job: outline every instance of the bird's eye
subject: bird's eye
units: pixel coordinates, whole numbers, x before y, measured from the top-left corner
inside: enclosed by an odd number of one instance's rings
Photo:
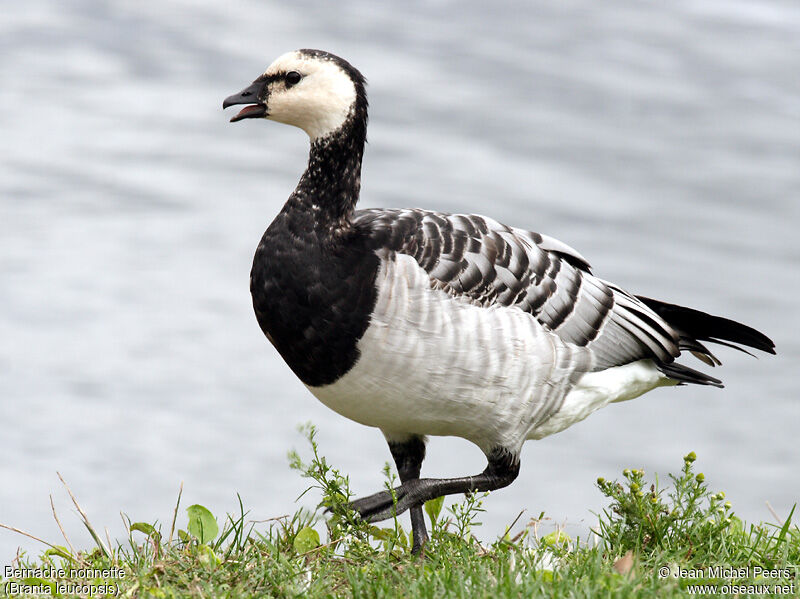
[[[286,74],[285,79],[287,85],[294,85],[300,82],[302,76],[299,72],[295,71],[291,71]]]

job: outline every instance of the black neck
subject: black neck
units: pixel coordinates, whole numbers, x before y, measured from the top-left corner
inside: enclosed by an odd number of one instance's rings
[[[340,229],[347,228],[359,197],[362,160],[366,136],[366,112],[355,109],[341,129],[323,138],[312,141],[309,156],[308,166],[284,209],[292,211],[299,210],[312,213],[315,225],[319,229]]]

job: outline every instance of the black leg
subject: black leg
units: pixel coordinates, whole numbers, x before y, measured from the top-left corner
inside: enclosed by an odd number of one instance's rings
[[[419,479],[421,468],[425,455],[425,443],[423,438],[414,436],[403,442],[389,441],[389,447],[395,462],[401,482],[405,483],[409,481]],[[413,539],[412,554],[418,554],[428,537],[421,504],[417,504],[410,507],[410,514],[412,526]]]
[[[487,454],[488,464],[483,473],[473,476],[445,479],[411,479],[394,489],[397,500],[396,513],[399,514],[415,506],[420,506],[426,501],[445,495],[474,492],[490,491],[507,486],[517,478],[520,466],[519,457],[504,448],[500,447]],[[392,517],[394,510],[392,496],[389,491],[384,491],[351,502],[350,506],[366,520],[372,522],[383,520]]]

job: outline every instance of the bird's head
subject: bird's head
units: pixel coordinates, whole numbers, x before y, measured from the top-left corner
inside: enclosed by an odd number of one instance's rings
[[[284,54],[277,59],[250,86],[224,100],[223,108],[233,105],[247,104],[230,121],[235,122],[249,118],[264,118],[299,127],[305,131],[313,141],[327,136],[341,129],[346,122],[359,116],[366,120],[367,101],[364,88],[365,80],[358,70],[341,58],[323,51],[303,49]]]

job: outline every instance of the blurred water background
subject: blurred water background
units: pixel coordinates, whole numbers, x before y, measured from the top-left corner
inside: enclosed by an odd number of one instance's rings
[[[692,449],[713,489],[724,489],[741,517],[770,520],[766,499],[783,516],[800,497],[798,470],[798,340],[800,276],[800,7],[791,0],[650,2],[573,0],[555,3],[414,2],[401,5],[363,1],[336,2],[31,0],[4,8],[0,28],[0,521],[60,543],[47,496],[52,493],[72,541],[85,548],[89,540],[55,475],[61,471],[95,524],[121,537],[120,509],[135,520],[170,520],[180,481],[185,481],[184,504],[202,503],[219,515],[237,509],[237,491],[255,520],[290,513],[306,483],[287,468],[286,450],[305,447],[295,425],[313,420],[323,452],[348,474],[359,495],[382,487],[381,467],[390,458],[381,435],[328,411],[303,388],[262,335],[251,312],[248,284],[251,257],[260,235],[292,189],[306,162],[307,140],[301,131],[262,121],[230,125],[220,101],[250,83],[278,54],[300,47],[324,48],[351,60],[370,80],[371,128],[364,168],[362,206],[413,207],[480,213],[561,238],[590,258],[596,273],[633,291],[740,319],[774,337],[780,356],[755,359],[720,348],[726,390],[694,387],[658,390],[633,402],[611,406],[559,435],[525,446],[520,479],[487,500],[481,536],[492,539],[524,509],[584,535],[604,503],[593,482],[631,466],[666,475]],[[443,477],[478,472],[485,466],[481,452],[463,440],[432,439],[423,474]],[[0,562],[9,563],[17,548],[41,550],[34,541],[0,530]]]

